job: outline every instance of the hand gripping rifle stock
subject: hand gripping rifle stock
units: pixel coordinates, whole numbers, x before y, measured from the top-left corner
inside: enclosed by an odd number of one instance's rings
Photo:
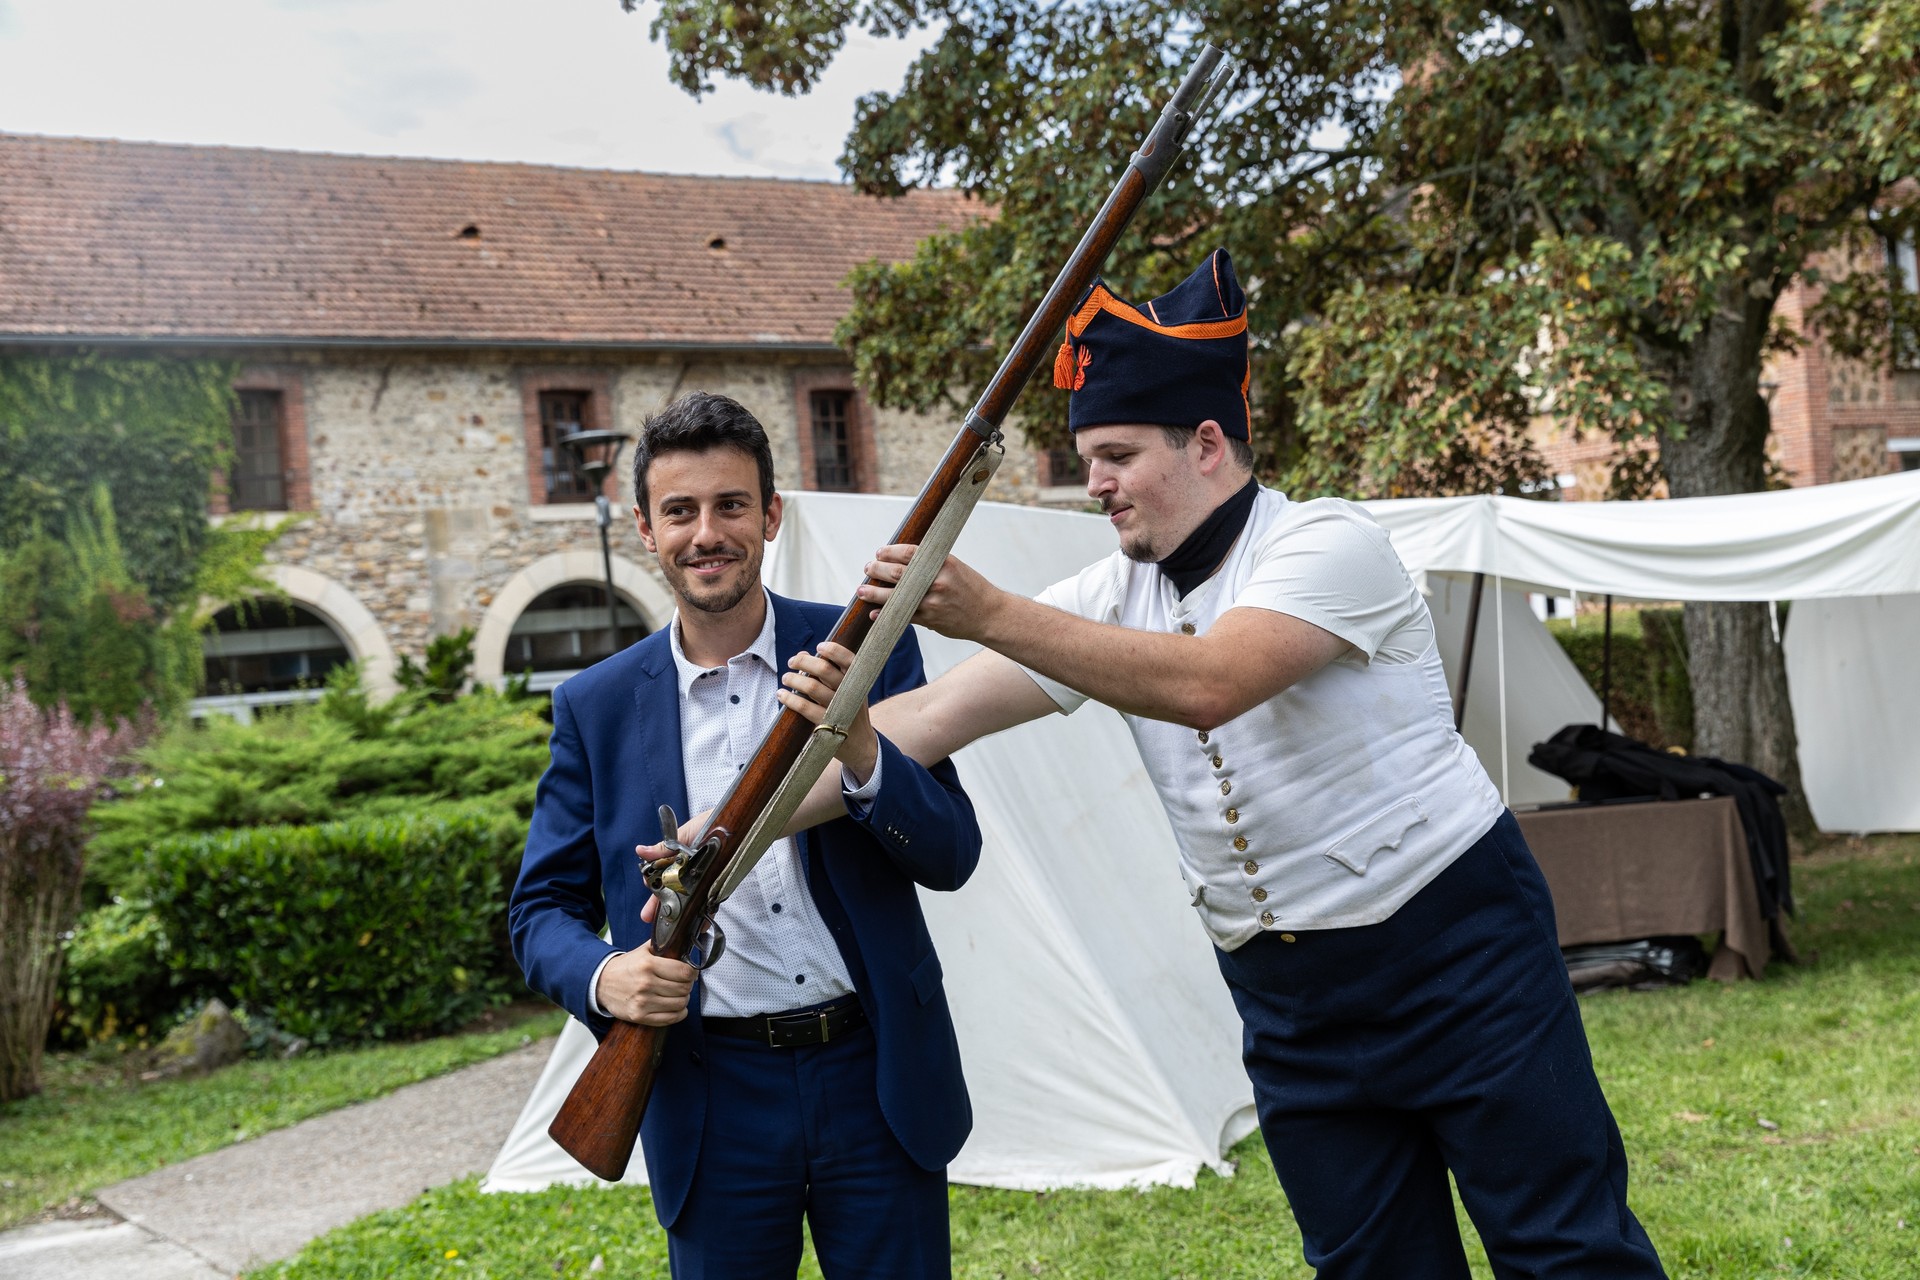
[[[1230,79],[1224,52],[1205,46],[957,433],[935,472],[890,540],[894,544],[916,544],[920,550],[878,617],[856,595],[834,627],[831,639],[857,654],[820,727],[784,709],[693,847],[680,846],[670,809],[660,815],[672,856],[647,872],[661,904],[652,939],[655,953],[682,959],[699,949],[703,966],[716,959],[721,941],[712,915],[771,844],[832,758],[1004,453],[1000,427],[1033,372],[1048,362],[1071,308],[1094,278],[1142,201],[1163,181],[1199,115]],[[615,1021],[549,1126],[549,1135],[593,1174],[612,1182],[622,1178],[631,1157],[668,1030]]]

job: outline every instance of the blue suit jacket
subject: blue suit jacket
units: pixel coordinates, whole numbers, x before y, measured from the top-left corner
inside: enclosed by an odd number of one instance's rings
[[[610,1023],[589,1009],[589,984],[610,947],[597,934],[610,919],[612,949],[634,950],[652,935],[640,912],[649,895],[633,848],[658,839],[660,804],[687,818],[677,677],[666,628],[571,678],[554,693],[550,764],[539,785],[526,853],[508,912],[515,954],[530,984],[603,1037]],[[883,739],[881,791],[863,819],[840,818],[797,836],[812,896],[841,953],[877,1039],[879,1105],[906,1153],[929,1171],[946,1167],[970,1132],[972,1116],[936,954],[914,889],[957,890],[976,867],[982,840],[973,810],[949,761],[925,769]],[[640,1137],[659,1219],[670,1228],[685,1202],[696,1167],[708,1103],[697,982],[690,1017],[670,1030]],[[838,609],[771,596],[779,662],[831,635]],[[910,629],[890,658],[872,694],[875,701],[925,683],[917,641]]]

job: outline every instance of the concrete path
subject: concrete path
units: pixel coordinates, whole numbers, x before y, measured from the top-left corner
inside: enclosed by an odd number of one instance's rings
[[[308,1240],[375,1211],[405,1205],[430,1188],[486,1171],[507,1136],[556,1042],[551,1037],[500,1057],[254,1138],[97,1192],[95,1199],[119,1217],[45,1223],[0,1234],[0,1275],[10,1280],[220,1280],[296,1253]]]

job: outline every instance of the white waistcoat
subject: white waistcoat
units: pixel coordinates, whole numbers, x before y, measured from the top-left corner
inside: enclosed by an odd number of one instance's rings
[[[1218,946],[1232,951],[1260,932],[1361,926],[1385,920],[1490,828],[1503,806],[1477,757],[1453,727],[1451,701],[1426,606],[1378,525],[1359,508],[1334,499],[1297,503],[1263,489],[1247,526],[1221,570],[1182,600],[1157,568],[1115,556],[1042,594],[1040,600],[1082,616],[1144,630],[1203,635],[1222,614],[1238,606],[1266,608],[1304,618],[1350,641],[1366,656],[1338,660],[1210,733],[1127,714],[1129,725],[1179,842],[1181,871],[1203,923]],[[1036,679],[1069,712],[1085,697],[1037,675]]]

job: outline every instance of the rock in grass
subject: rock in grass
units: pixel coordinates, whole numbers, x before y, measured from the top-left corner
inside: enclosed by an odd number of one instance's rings
[[[212,998],[194,1016],[174,1029],[153,1052],[152,1064],[142,1079],[159,1079],[191,1074],[205,1074],[245,1057],[247,1034],[224,1003]]]

